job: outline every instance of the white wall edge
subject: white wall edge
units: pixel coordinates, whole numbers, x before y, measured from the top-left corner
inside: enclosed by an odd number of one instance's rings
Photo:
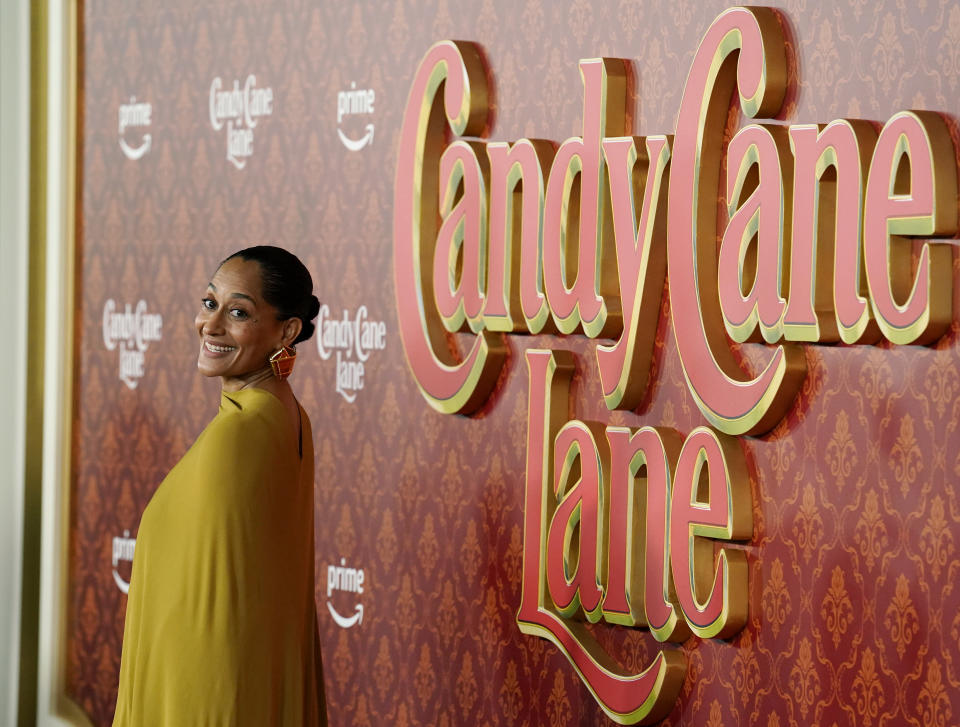
[[[0,571],[0,591],[5,595],[0,601],[0,723],[12,725],[17,723],[19,688],[24,520],[26,389],[27,384],[26,361],[28,314],[29,248],[30,104],[30,0],[5,0],[0,5],[0,97],[4,99],[0,113],[0,232],[0,303],[4,310],[14,312],[0,321],[0,335],[10,344],[1,368],[8,384],[0,395],[0,411],[4,412],[0,443]]]

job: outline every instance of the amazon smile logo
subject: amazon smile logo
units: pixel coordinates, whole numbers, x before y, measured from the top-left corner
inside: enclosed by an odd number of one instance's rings
[[[128,104],[120,104],[118,111],[118,143],[123,153],[128,159],[136,161],[143,157],[151,149],[152,137],[149,132],[142,133],[140,139],[132,144],[125,139],[125,131],[129,128],[145,129],[150,127],[152,122],[152,104],[145,102],[138,102],[135,96],[131,96]]]
[[[119,572],[118,568],[121,562],[127,562],[132,564],[134,555],[136,542],[135,538],[129,538],[130,533],[129,530],[123,530],[123,537],[115,536],[112,540],[112,575],[115,583],[122,593],[127,594],[129,590],[129,580],[124,579]]]
[[[341,128],[345,117],[360,115],[372,115],[374,111],[375,93],[374,89],[357,89],[355,81],[350,83],[350,90],[337,92],[337,133],[342,144],[350,151],[359,151],[374,141],[374,123],[367,123],[363,128],[363,133],[358,138],[356,132],[346,132]]]
[[[342,628],[350,628],[363,622],[363,604],[358,602],[346,608],[335,606],[333,596],[336,591],[355,594],[355,599],[350,600],[358,600],[364,591],[365,571],[361,568],[355,568],[347,566],[345,558],[340,558],[340,565],[327,565],[327,608],[335,623]],[[336,599],[341,601],[346,599]]]

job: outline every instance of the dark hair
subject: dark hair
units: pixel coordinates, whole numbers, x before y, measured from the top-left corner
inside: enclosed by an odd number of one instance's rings
[[[231,254],[220,263],[221,266],[228,261],[238,257],[246,261],[255,261],[260,267],[263,299],[278,310],[278,319],[283,320],[296,317],[302,321],[302,329],[293,344],[308,340],[314,333],[315,327],[312,321],[319,313],[320,305],[318,298],[313,293],[313,282],[309,271],[295,255],[277,246],[262,245],[247,248]]]

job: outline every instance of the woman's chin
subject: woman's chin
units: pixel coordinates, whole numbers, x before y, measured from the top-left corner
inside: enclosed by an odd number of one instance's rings
[[[209,377],[214,377],[222,375],[222,367],[218,366],[211,366],[210,362],[206,360],[202,353],[198,359],[197,366],[198,371],[202,376]]]

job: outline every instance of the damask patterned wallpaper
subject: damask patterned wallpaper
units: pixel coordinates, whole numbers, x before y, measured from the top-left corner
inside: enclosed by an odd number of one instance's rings
[[[293,383],[316,433],[317,600],[331,725],[593,725],[610,724],[565,658],[548,642],[520,634],[515,622],[520,586],[527,391],[524,349],[564,347],[576,352],[575,416],[605,423],[667,425],[686,433],[704,422],[685,385],[665,302],[658,327],[652,396],[640,411],[610,413],[604,406],[591,342],[581,337],[511,337],[507,364],[490,401],[472,417],[444,416],[427,407],[407,369],[398,334],[393,288],[391,211],[399,126],[411,79],[423,54],[438,39],[474,40],[484,48],[495,91],[491,139],[547,138],[559,141],[581,133],[582,90],[577,60],[601,56],[630,58],[635,73],[634,134],[673,133],[687,69],[706,27],[726,6],[720,2],[603,0],[550,3],[543,0],[308,2],[304,0],[176,1],[148,4],[87,0],[82,25],[79,246],[68,640],[68,692],[98,726],[112,720],[132,545],[141,512],[160,481],[217,410],[217,385],[196,375],[193,318],[215,263],[236,248],[267,241],[286,245],[308,263],[330,320],[365,318],[384,338],[358,355],[336,340],[302,345]],[[809,346],[803,391],[788,415],[768,436],[742,439],[751,473],[755,527],[749,545],[749,622],[731,641],[690,639],[682,646],[690,666],[668,725],[948,725],[960,722],[960,431],[960,348],[956,323],[932,346]],[[788,40],[790,85],[782,119],[795,124],[856,117],[881,123],[901,109],[929,109],[945,113],[956,145],[960,62],[960,5],[943,0],[819,2],[777,2]],[[646,631],[597,625],[598,640],[626,667],[639,671],[659,648]]]

